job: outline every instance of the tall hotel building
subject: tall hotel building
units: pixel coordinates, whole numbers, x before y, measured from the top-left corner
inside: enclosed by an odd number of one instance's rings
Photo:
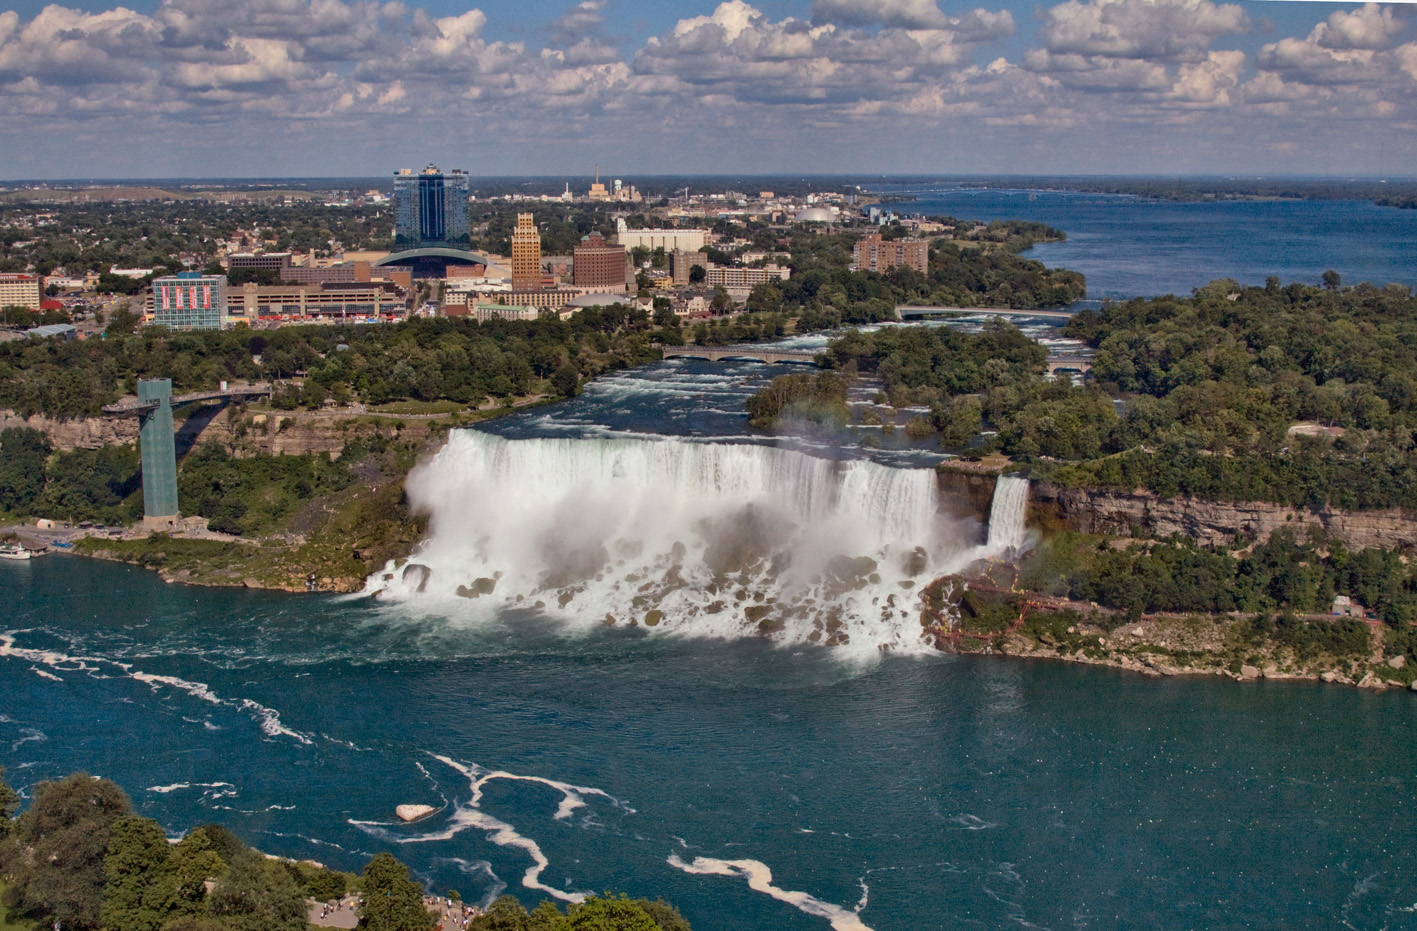
[[[541,284],[541,242],[532,213],[519,213],[511,241],[512,279],[512,287],[514,291],[539,288]]]
[[[463,241],[469,232],[468,209],[469,178],[461,169],[444,174],[436,166],[430,165],[417,175],[410,169],[402,169],[394,175],[395,233],[398,242],[408,244],[432,244]]]
[[[0,273],[0,307],[16,306],[36,311],[40,310],[44,285],[41,276],[16,273]]]
[[[152,283],[153,309],[153,324],[176,330],[221,329],[226,315],[226,294],[227,278],[223,275],[206,275],[196,272],[185,272],[172,276],[156,278]]]
[[[622,293],[627,290],[627,264],[628,256],[623,246],[608,244],[600,233],[593,232],[582,238],[573,250],[573,282],[576,287],[588,292]]]

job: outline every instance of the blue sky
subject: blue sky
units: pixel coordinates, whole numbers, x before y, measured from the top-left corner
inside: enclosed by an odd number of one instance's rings
[[[586,174],[596,162],[615,176],[701,172],[1281,174],[1417,174],[1417,8],[1407,5],[1221,0],[707,0],[637,3],[626,0],[162,0],[86,5],[0,0],[0,178],[368,175],[433,162],[482,174]]]

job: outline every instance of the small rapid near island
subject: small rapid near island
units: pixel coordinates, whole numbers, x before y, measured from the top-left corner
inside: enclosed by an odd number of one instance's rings
[[[428,535],[408,564],[390,565],[369,579],[367,590],[383,598],[423,604],[440,613],[493,617],[509,608],[534,609],[572,626],[627,625],[726,639],[756,634],[780,642],[852,647],[852,652],[929,650],[920,622],[919,592],[930,580],[1022,544],[1026,480],[1011,478],[1000,484],[1006,528],[980,546],[981,527],[943,514],[934,470],[893,468],[865,460],[834,461],[761,445],[644,439],[505,439],[478,431],[460,431],[435,458],[412,473],[407,485],[412,506],[431,515]]]

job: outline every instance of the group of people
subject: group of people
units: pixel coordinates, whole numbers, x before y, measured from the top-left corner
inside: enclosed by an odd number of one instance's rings
[[[472,919],[481,915],[482,911],[476,906],[470,906],[450,897],[427,896],[424,901],[427,907],[439,915],[439,931],[464,931]]]

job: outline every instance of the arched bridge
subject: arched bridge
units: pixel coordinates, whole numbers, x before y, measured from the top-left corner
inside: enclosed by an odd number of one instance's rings
[[[662,351],[665,359],[677,357],[702,359],[710,361],[735,360],[748,360],[769,363],[815,363],[816,353],[805,350],[769,350],[738,347],[705,347],[701,346],[679,347],[665,347]]]
[[[1084,374],[1090,373],[1092,369],[1092,361],[1086,358],[1060,355],[1061,356],[1050,356],[1046,363],[1046,372],[1049,377],[1054,376],[1060,371],[1074,371]]]
[[[445,247],[420,247],[397,252],[372,263],[373,266],[403,265],[426,259],[437,259],[459,263],[488,265],[494,262],[487,254]]]

